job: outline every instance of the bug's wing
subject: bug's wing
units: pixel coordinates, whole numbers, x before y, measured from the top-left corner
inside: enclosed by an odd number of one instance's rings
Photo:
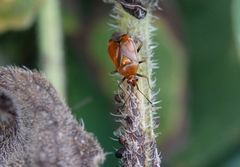
[[[120,52],[121,54],[120,55],[122,60],[125,56],[126,57],[130,60],[131,60],[132,63],[134,63],[138,62],[137,52],[136,47],[133,41],[129,40],[131,41],[128,41],[121,45]]]
[[[116,70],[119,66],[120,58],[119,48],[119,44],[114,41],[110,40],[108,44],[108,51],[109,57],[110,57],[112,61],[115,66]]]

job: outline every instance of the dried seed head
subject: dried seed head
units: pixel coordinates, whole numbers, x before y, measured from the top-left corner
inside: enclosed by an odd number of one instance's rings
[[[133,125],[133,121],[131,117],[130,116],[126,116],[125,119],[126,123],[129,125]]]
[[[118,140],[120,144],[125,145],[126,145],[126,141],[127,141],[125,137],[124,136],[120,136]]]
[[[123,147],[119,149],[115,152],[116,159],[117,158],[122,158],[124,153],[126,149]]]
[[[14,111],[16,110],[11,99],[4,93],[2,92],[0,92],[0,132],[5,131],[7,127],[8,128],[9,128],[15,124],[16,124],[16,113]]]
[[[0,67],[0,151],[0,167],[12,167],[21,166],[48,167],[65,166],[69,167],[84,166],[98,166],[104,161],[104,155],[103,151],[93,136],[85,131],[71,114],[69,109],[59,96],[51,84],[39,73],[19,68],[4,68]]]

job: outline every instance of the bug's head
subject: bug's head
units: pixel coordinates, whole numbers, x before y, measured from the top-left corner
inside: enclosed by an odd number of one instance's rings
[[[138,81],[138,80],[137,76],[133,75],[132,75],[128,77],[127,83],[133,86],[134,87],[135,87]]]
[[[114,34],[113,32],[111,39],[110,37],[109,42],[112,41],[117,43],[121,43],[124,42],[129,41],[129,38],[132,38],[127,34],[129,33],[116,32]]]
[[[113,33],[110,40],[117,42],[119,42],[121,40],[121,36],[125,34],[121,32],[116,32],[114,33]]]

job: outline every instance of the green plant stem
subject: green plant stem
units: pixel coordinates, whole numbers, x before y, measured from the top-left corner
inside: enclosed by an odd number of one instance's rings
[[[138,55],[138,60],[145,60],[146,62],[139,65],[140,66],[139,73],[145,76],[149,79],[149,84],[146,78],[139,77],[138,85],[140,91],[132,87],[126,82],[122,84],[122,89],[118,90],[118,95],[123,103],[120,105],[125,106],[119,108],[118,118],[117,122],[121,123],[118,133],[117,137],[125,138],[126,142],[124,143],[125,151],[121,160],[121,163],[123,167],[135,166],[140,167],[160,167],[160,162],[161,162],[157,148],[156,139],[156,135],[154,131],[155,127],[156,127],[154,119],[155,119],[155,113],[158,108],[156,105],[158,103],[155,98],[158,91],[151,90],[155,87],[155,81],[153,78],[153,69],[157,67],[156,63],[153,60],[153,50],[154,46],[151,38],[152,36],[152,32],[156,29],[151,25],[155,17],[151,14],[152,10],[152,6],[149,3],[148,13],[144,19],[140,20],[137,19],[125,12],[121,6],[117,3],[115,3],[112,16],[113,20],[112,26],[116,32],[127,33],[133,38],[138,38],[143,42],[143,46]],[[145,97],[139,92],[141,91],[147,97]],[[148,100],[148,98],[152,103],[151,105]]]
[[[38,21],[38,32],[39,50],[40,56],[39,60],[40,62],[40,66],[43,71],[60,94],[61,94],[64,98],[66,94],[65,89],[65,71],[64,56],[63,37],[61,20],[60,1],[58,0],[46,0],[40,13]]]
[[[240,1],[238,0],[233,0],[232,3],[232,11],[233,29],[235,34],[234,36],[235,40],[238,53],[239,61],[240,59],[240,10],[239,12],[240,5]]]

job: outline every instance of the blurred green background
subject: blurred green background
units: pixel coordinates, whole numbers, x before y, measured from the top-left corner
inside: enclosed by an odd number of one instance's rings
[[[160,120],[160,127],[156,130],[159,134],[158,143],[162,158],[162,166],[169,167],[240,167],[240,0],[221,0],[203,1],[181,0],[160,1],[161,10],[154,13],[160,18],[155,23],[156,30],[154,40],[158,46],[155,50],[155,59],[159,62],[159,67],[156,71],[157,84],[156,89],[161,89],[158,98],[161,102],[162,109],[159,110]],[[117,86],[116,78],[109,75],[113,68],[106,51],[107,47],[107,42],[113,32],[108,25],[112,5],[92,0],[61,0],[61,14],[64,42],[64,54],[67,88],[67,102],[78,119],[82,118],[88,131],[94,133],[106,152],[109,153],[103,167],[117,166],[118,162],[113,153],[115,148],[119,147],[118,143],[111,140],[114,130],[118,127],[110,113],[115,111],[113,96]],[[30,0],[22,5],[16,0],[0,0],[0,65],[12,65],[25,66],[31,69],[38,69],[42,70],[39,62],[40,56],[39,52],[38,13],[43,2]]]

